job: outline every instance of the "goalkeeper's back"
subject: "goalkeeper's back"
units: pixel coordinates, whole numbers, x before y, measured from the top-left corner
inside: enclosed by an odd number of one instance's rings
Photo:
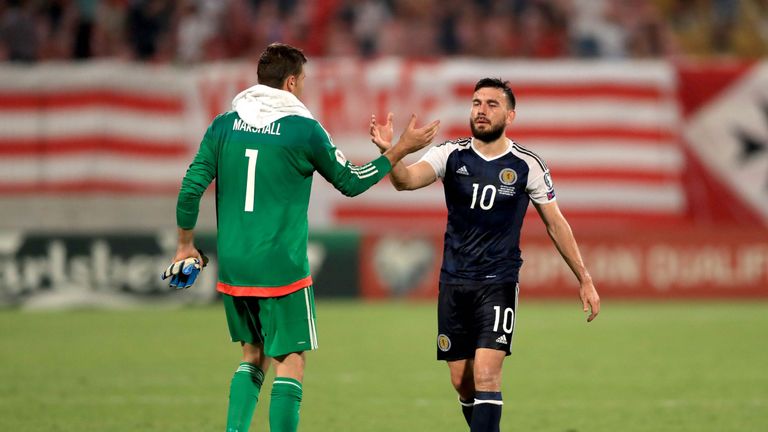
[[[391,168],[389,160],[382,156],[364,166],[356,166],[348,162],[340,151],[334,147],[327,133],[295,96],[288,92],[257,84],[239,95],[232,104],[236,110],[222,114],[213,121],[206,132],[199,149],[184,178],[177,203],[177,222],[180,228],[192,229],[196,223],[201,195],[211,182],[216,178],[216,191],[219,273],[218,290],[231,295],[269,297],[284,295],[312,284],[306,251],[308,230],[307,212],[313,175],[317,171],[343,193],[350,196],[358,195],[380,180]]]

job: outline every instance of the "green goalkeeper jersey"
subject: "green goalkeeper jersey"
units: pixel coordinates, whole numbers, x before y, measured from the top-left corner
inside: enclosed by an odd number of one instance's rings
[[[219,269],[217,290],[231,295],[266,297],[282,296],[312,284],[307,253],[308,223],[307,215],[313,175],[316,170],[338,190],[348,196],[358,195],[374,185],[392,169],[389,160],[382,156],[363,166],[352,165],[333,144],[325,129],[314,118],[297,115],[285,116],[261,128],[256,128],[246,123],[237,112],[231,111],[220,115],[209,125],[198,151],[183,180],[177,203],[177,223],[180,228],[193,229],[197,220],[201,196],[212,181],[216,180],[217,241]]]

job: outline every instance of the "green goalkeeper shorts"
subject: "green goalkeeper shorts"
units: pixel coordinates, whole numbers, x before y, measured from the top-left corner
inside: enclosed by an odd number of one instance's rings
[[[312,285],[285,296],[270,298],[248,297],[239,297],[222,294],[229,331],[233,342],[244,342],[264,346],[265,354],[270,357],[276,357],[292,353],[317,349],[317,342],[314,295]]]

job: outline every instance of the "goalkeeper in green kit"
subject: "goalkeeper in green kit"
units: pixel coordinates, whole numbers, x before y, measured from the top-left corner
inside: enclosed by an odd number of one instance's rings
[[[276,365],[269,412],[270,432],[297,431],[306,351],[317,348],[314,295],[307,254],[308,221],[307,216],[313,174],[316,170],[343,195],[354,196],[365,191],[384,177],[402,157],[428,146],[438,131],[439,121],[416,129],[414,116],[396,144],[381,156],[360,167],[347,161],[341,151],[334,146],[327,132],[300,101],[304,84],[306,56],[298,49],[284,44],[271,44],[260,56],[257,72],[259,84],[240,93],[233,99],[233,110],[217,116],[206,131],[199,149],[183,180],[177,202],[178,247],[172,264],[164,274],[178,288],[189,287],[204,264],[204,257],[194,246],[193,237],[201,196],[212,181],[216,179],[217,239],[219,269],[217,289],[221,291],[231,338],[242,345],[242,360],[231,381],[226,431],[248,431],[265,374],[271,362]]]

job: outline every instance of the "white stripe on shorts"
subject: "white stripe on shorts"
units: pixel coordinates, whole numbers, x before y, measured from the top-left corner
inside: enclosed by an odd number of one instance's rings
[[[318,348],[316,332],[314,318],[312,315],[312,311],[310,299],[309,294],[309,287],[304,288],[306,307],[307,307],[307,314],[309,330],[311,349],[316,349]]]

